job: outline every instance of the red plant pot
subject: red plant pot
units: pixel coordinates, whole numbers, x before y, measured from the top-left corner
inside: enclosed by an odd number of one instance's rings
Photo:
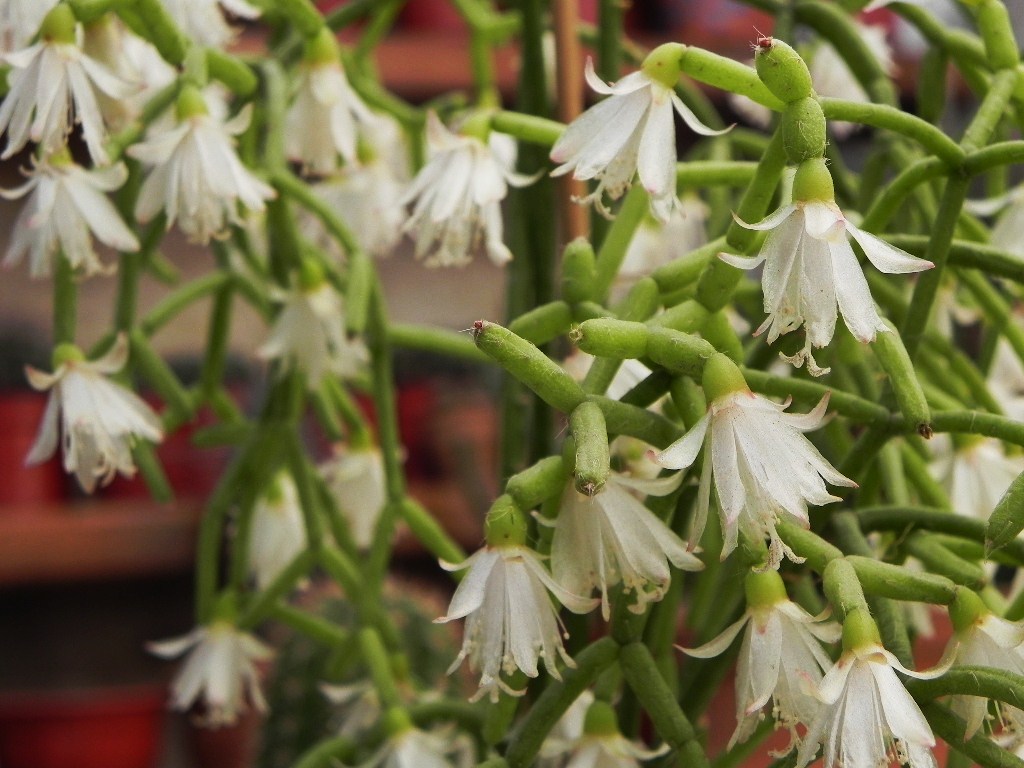
[[[0,763],[7,768],[153,768],[156,762],[164,719],[166,692],[164,688],[104,688],[76,691],[45,693],[31,693],[5,697],[0,704]]]
[[[36,466],[26,467],[25,460],[34,442],[42,421],[47,401],[47,394],[28,391],[13,390],[0,392],[0,422],[3,426],[3,434],[0,440],[0,505],[23,504],[58,501],[64,497],[64,477],[60,462],[60,450],[51,459]]]

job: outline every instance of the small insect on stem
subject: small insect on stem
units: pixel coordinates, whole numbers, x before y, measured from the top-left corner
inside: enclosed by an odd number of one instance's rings
[[[472,332],[474,340],[475,341],[483,330],[484,322],[483,320],[475,320],[472,327],[473,328],[469,329]]]

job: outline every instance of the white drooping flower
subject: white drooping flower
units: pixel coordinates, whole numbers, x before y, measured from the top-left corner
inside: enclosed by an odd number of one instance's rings
[[[707,205],[695,194],[685,194],[673,209],[666,223],[649,216],[641,222],[629,244],[614,285],[616,295],[625,296],[626,290],[641,278],[649,275],[659,267],[680,258],[707,243],[707,234],[705,225],[709,212]]]
[[[738,659],[735,685],[737,725],[727,748],[747,740],[763,717],[762,709],[771,701],[776,727],[789,729],[791,736],[791,748],[798,740],[796,724],[809,725],[822,705],[813,692],[832,663],[820,642],[833,643],[839,639],[842,630],[837,623],[812,616],[786,597],[785,589],[777,573],[770,571],[762,573],[751,573],[747,578],[747,610],[741,619],[728,627],[716,638],[697,648],[680,650],[696,658],[711,658],[725,651],[741,630],[745,630]]]
[[[981,216],[990,216],[1000,214],[991,232],[989,241],[991,245],[1015,255],[1024,257],[1024,184],[1013,188],[1003,195],[991,199],[967,201],[964,208],[971,213]]]
[[[511,260],[512,254],[504,242],[501,203],[506,197],[509,185],[520,187],[531,183],[533,179],[512,171],[490,145],[472,135],[457,135],[447,130],[434,113],[430,111],[427,118],[428,161],[412,181],[403,198],[402,205],[412,208],[403,230],[412,234],[416,242],[415,255],[429,266],[464,266],[470,262],[475,251],[482,247],[494,264],[501,265]]]
[[[171,692],[171,705],[175,710],[187,711],[197,704],[199,721],[211,728],[232,725],[250,706],[259,711],[266,710],[266,703],[260,689],[258,663],[270,659],[272,651],[251,634],[241,631],[229,621],[215,621],[209,625],[198,627],[182,637],[147,644],[148,650],[161,658],[170,659],[188,653],[185,662],[172,683]]]
[[[278,291],[273,297],[283,305],[265,342],[258,350],[257,355],[265,360],[280,360],[284,370],[297,369],[305,374],[307,386],[312,390],[317,389],[326,376],[350,377],[356,374],[369,357],[361,340],[349,338],[345,328],[343,305],[340,294],[328,281],[316,276],[287,291]]]
[[[104,267],[94,247],[93,236],[106,245],[121,251],[133,252],[139,249],[138,239],[128,228],[105,193],[114,191],[122,186],[127,178],[127,169],[120,163],[102,168],[86,169],[74,163],[66,149],[35,164],[26,183],[13,190],[0,190],[0,196],[8,200],[17,199],[31,192],[17,219],[3,263],[7,266],[18,265],[27,253],[31,277],[45,277],[50,274],[58,254],[62,253],[73,268],[85,276],[112,271],[113,267]]]
[[[597,700],[592,702],[586,711],[580,736],[566,751],[568,758],[564,768],[639,768],[641,761],[646,761],[664,755],[671,749],[667,742],[653,750],[648,749],[641,743],[628,740],[620,733],[617,717],[614,709],[608,702]]]
[[[1024,624],[1005,620],[994,615],[974,593],[961,587],[954,602],[950,607],[950,614],[955,631],[944,653],[944,659],[956,666],[980,666],[1024,676]],[[956,695],[951,698],[951,710],[966,722],[964,738],[969,740],[981,728],[988,714],[988,700],[979,696]],[[999,701],[997,708],[999,722],[1018,733],[1024,724],[1024,711]]]
[[[260,15],[259,9],[242,0],[161,0],[170,15],[188,36],[200,45],[217,48],[222,48],[234,38],[236,31],[226,22],[224,11],[241,19],[252,20]]]
[[[571,751],[583,736],[586,714],[595,699],[593,692],[588,689],[583,691],[567,709],[551,729],[540,748],[538,763],[543,766],[560,766],[564,763],[559,758]]]
[[[630,186],[634,175],[638,173],[640,182],[650,195],[653,215],[665,222],[679,202],[676,193],[676,153],[674,112],[678,112],[688,127],[700,135],[711,136],[723,133],[706,127],[672,90],[679,76],[678,53],[673,61],[669,43],[652,52],[639,71],[630,74],[611,85],[604,83],[595,73],[592,61],[588,58],[585,71],[586,81],[595,92],[611,97],[590,108],[570,124],[552,148],[549,158],[560,165],[551,173],[556,176],[573,171],[573,179],[599,182],[595,191],[578,202],[592,204],[604,215],[611,216],[603,201],[605,193],[612,200],[619,199]]]
[[[338,509],[348,522],[353,540],[360,549],[369,548],[373,541],[378,521],[386,502],[385,474],[382,454],[378,447],[356,448],[337,448],[333,457],[319,466],[319,470],[331,492]]]
[[[375,121],[375,116],[352,88],[341,65],[338,48],[333,32],[325,27],[317,37],[307,45],[307,54],[300,67],[296,94],[287,116],[286,148],[290,158],[301,163],[304,169],[314,174],[329,174],[337,168],[339,153],[348,165],[358,163],[357,150],[360,123],[370,127]]]
[[[28,46],[36,35],[46,14],[57,4],[58,0],[0,0],[0,54],[6,54]]]
[[[406,216],[402,201],[409,181],[408,150],[402,130],[394,119],[374,114],[372,121],[360,136],[358,148],[358,163],[345,165],[329,177],[313,185],[312,189],[344,222],[362,250],[373,257],[385,257],[390,255],[401,239]],[[328,232],[319,218],[308,214],[300,220],[302,233],[318,246],[342,261],[349,256],[333,235]]]
[[[462,765],[462,761],[452,759],[453,753],[458,751],[458,741],[453,741],[449,734],[428,732],[409,725],[388,738],[380,749],[365,765],[370,768],[455,768]]]
[[[1016,477],[1024,471],[1024,454],[1008,454],[1002,442],[995,438],[975,436],[956,436],[955,440],[941,435],[932,447],[935,457],[930,466],[931,471],[946,492],[955,512],[987,521],[993,510]]]
[[[81,123],[83,137],[93,162],[102,165],[110,161],[103,144],[106,138],[106,130],[98,99],[99,92],[118,99],[128,98],[135,89],[133,85],[121,79],[100,63],[84,53],[76,41],[76,25],[70,6],[60,4],[45,16],[40,33],[40,41],[26,48],[4,55],[1,59],[12,67],[8,75],[10,89],[0,106],[0,131],[7,130],[7,145],[0,158],[7,159],[26,146],[30,140],[39,144],[44,155],[63,149],[75,123]]]
[[[275,189],[256,178],[240,161],[233,147],[233,137],[244,131],[249,124],[252,110],[249,104],[224,124],[211,114],[201,93],[190,85],[182,89],[177,105],[177,123],[173,127],[153,133],[144,141],[130,147],[127,154],[152,167],[141,188],[135,210],[136,216],[142,222],[148,221],[164,210],[168,228],[175,223],[192,241],[206,243],[213,237],[223,236],[229,226],[240,224],[239,203],[249,212],[264,211],[264,201],[275,198]]]
[[[768,568],[776,569],[784,554],[796,562],[801,562],[780,539],[774,526],[781,518],[806,528],[809,524],[807,504],[822,505],[841,500],[827,491],[825,483],[854,488],[857,484],[837,471],[802,434],[822,426],[829,397],[823,397],[812,411],[806,414],[785,414],[788,403],[778,404],[748,390],[737,367],[722,355],[715,355],[705,365],[704,388],[711,402],[705,415],[679,440],[652,458],[661,466],[677,470],[691,466],[702,448],[706,447],[691,540],[697,543],[704,529],[710,504],[712,477],[717,495],[724,538],[722,558],[734,550],[740,531],[754,540],[770,539]]]
[[[877,768],[895,760],[912,768],[936,768],[937,764],[932,749],[935,739],[927,720],[894,671],[918,678],[930,678],[946,672],[946,666],[925,672],[909,670],[877,641],[868,643],[847,647],[844,622],[844,652],[822,679],[817,693],[822,705],[799,747],[796,766],[802,768],[814,760],[819,746],[823,747],[823,768]]]
[[[98,360],[88,361],[81,352],[71,345],[61,345],[55,352],[55,370],[51,375],[27,366],[26,373],[31,386],[37,390],[51,390],[39,432],[26,460],[29,465],[44,461],[54,454],[59,442],[62,446],[64,470],[75,475],[84,491],[91,493],[97,484],[106,485],[118,473],[130,478],[136,471],[130,448],[138,440],[160,442],[164,436],[161,420],[145,402],[131,391],[106,377],[123,369],[128,357],[127,339],[122,333],[108,353]]]
[[[1018,421],[1024,421],[1024,366],[1009,342],[1003,337],[997,343],[994,358],[986,382],[989,391],[1007,416]]]
[[[816,376],[829,371],[816,366],[811,347],[819,348],[828,345],[834,333],[838,309],[853,336],[863,342],[872,341],[877,333],[886,329],[879,316],[860,265],[849,241],[852,236],[876,269],[888,273],[909,273],[931,268],[933,263],[915,257],[860,229],[850,222],[832,199],[832,181],[823,160],[801,163],[794,182],[794,202],[779,209],[760,222],[751,225],[737,220],[745,228],[769,233],[757,257],[747,257],[719,254],[723,260],[739,269],[752,269],[764,263],[762,281],[764,309],[769,315],[754,334],[768,331],[768,343],[804,324],[806,332],[805,346],[795,356],[784,358],[798,367],[806,362],[809,373]]]
[[[447,615],[434,621],[442,623],[465,617],[466,623],[462,648],[448,671],[453,672],[468,657],[470,669],[481,673],[479,688],[472,701],[487,695],[495,702],[501,690],[511,695],[521,695],[523,691],[513,689],[502,677],[518,669],[529,677],[538,677],[538,659],[553,678],[561,680],[557,665],[560,658],[569,667],[575,664],[564,649],[557,611],[550,598],[549,591],[572,612],[585,613],[593,608],[597,601],[569,593],[555,582],[542,564],[538,555],[522,543],[525,539],[525,521],[509,519],[522,515],[510,512],[502,519],[488,518],[488,544],[459,565],[441,563],[447,570],[469,569],[452,598]]]
[[[249,553],[249,566],[257,589],[265,589],[307,546],[306,530],[297,488],[291,476],[281,472],[272,482],[270,486],[255,502],[252,513]]]
[[[635,602],[629,610],[643,613],[648,603],[660,600],[668,589],[671,579],[670,562],[678,568],[691,571],[703,569],[703,564],[671,529],[629,491],[635,489],[647,494],[663,496],[678,488],[682,475],[643,480],[612,473],[603,487],[592,494],[583,494],[577,491],[572,481],[567,485],[554,526],[551,553],[552,574],[556,582],[570,594],[588,595],[595,589],[600,591],[603,617],[607,620],[610,615],[608,595],[610,588],[621,583],[625,592],[635,592]]]

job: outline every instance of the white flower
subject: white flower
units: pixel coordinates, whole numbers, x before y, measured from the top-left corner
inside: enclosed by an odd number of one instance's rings
[[[199,626],[183,637],[147,644],[147,650],[167,660],[188,653],[183,666],[173,681],[171,691],[171,707],[184,712],[199,702],[202,706],[199,716],[201,722],[211,727],[231,725],[250,706],[260,711],[266,710],[266,703],[260,689],[257,663],[269,659],[272,654],[271,650],[250,634],[240,631],[231,622],[217,621],[207,626]]]
[[[548,596],[549,589],[566,608],[583,614],[593,608],[597,601],[568,593],[556,583],[544,568],[535,552],[523,546],[485,546],[459,566],[441,563],[449,570],[470,569],[453,595],[447,615],[434,621],[442,623],[467,617],[463,645],[449,672],[453,672],[468,657],[471,670],[481,672],[480,687],[473,701],[489,693],[492,701],[496,701],[500,690],[515,696],[524,692],[514,690],[500,677],[518,669],[530,677],[538,677],[538,659],[542,659],[547,672],[556,679],[562,679],[556,664],[559,658],[569,667],[575,665],[564,649],[556,609]]]
[[[797,768],[802,768],[814,760],[819,744],[824,747],[824,768],[875,768],[889,764],[894,759],[913,768],[935,768],[937,764],[931,749],[936,743],[930,727],[917,705],[894,672],[894,668],[907,675],[922,678],[933,677],[944,672],[945,668],[924,673],[908,670],[889,652],[880,645],[870,644],[845,652],[823,678],[819,688],[819,697],[823,703],[798,750]]]
[[[601,593],[602,614],[607,621],[610,615],[608,596],[609,588],[621,582],[625,592],[635,591],[635,603],[630,610],[643,613],[647,603],[660,600],[667,590],[671,580],[670,562],[682,570],[702,570],[703,564],[674,532],[627,489],[635,489],[648,494],[662,496],[676,490],[682,478],[681,474],[650,480],[633,479],[612,472],[603,488],[590,495],[580,494],[571,482],[567,485],[554,526],[551,554],[552,575],[557,583],[570,594],[589,595],[596,587]]]
[[[294,481],[287,473],[281,473],[275,479],[268,490],[256,500],[252,513],[249,555],[250,569],[258,589],[265,589],[307,546],[306,530],[297,489]]]
[[[431,733],[413,727],[409,727],[388,739],[381,750],[368,762],[366,766],[381,766],[381,768],[455,768],[456,764],[448,756],[457,745],[452,743],[452,739],[441,733]]]
[[[233,39],[235,32],[226,22],[220,6],[229,13],[240,18],[249,20],[257,18],[260,14],[259,10],[243,0],[162,0],[169,14],[188,36],[201,46],[221,48]]]
[[[1024,624],[1004,620],[986,611],[965,628],[955,633],[944,655],[955,666],[981,666],[1024,676]],[[988,700],[978,696],[956,695],[951,698],[951,709],[966,722],[965,738],[969,739],[982,727],[988,712]],[[1003,703],[998,703],[999,713],[1001,721],[1018,729],[1024,725],[1024,711]]]
[[[366,349],[359,340],[349,340],[345,329],[342,298],[329,282],[323,281],[319,285],[308,288],[299,287],[286,291],[279,291],[274,297],[283,305],[270,332],[269,338],[257,351],[258,356],[266,360],[279,359],[286,371],[295,368],[305,373],[309,389],[317,389],[326,375],[350,377],[358,372],[367,359]]]
[[[673,207],[667,223],[653,218],[645,218],[637,229],[628,247],[616,279],[615,287],[618,294],[624,296],[626,290],[639,279],[651,274],[657,268],[684,256],[707,242],[706,222],[709,212],[707,205],[695,195],[687,194],[681,198],[678,205]]]
[[[84,53],[74,41],[62,42],[44,37],[40,42],[2,57],[13,68],[8,75],[10,90],[0,106],[0,132],[6,129],[8,136],[7,145],[0,158],[7,159],[23,148],[30,140],[39,143],[45,155],[63,148],[75,122],[81,124],[83,136],[92,160],[100,166],[110,161],[103,144],[107,136],[97,94],[104,93],[113,98],[124,99],[133,93],[135,87],[118,77],[104,66]],[[58,6],[49,15],[60,12],[67,6]]]
[[[86,361],[77,350],[67,355],[51,375],[26,366],[26,374],[32,387],[38,390],[51,390],[39,432],[26,460],[29,465],[44,461],[52,455],[60,441],[63,449],[63,466],[66,471],[75,474],[84,491],[91,493],[97,484],[106,485],[119,472],[128,478],[136,472],[130,449],[137,438],[158,443],[164,437],[160,419],[140,397],[105,377],[121,370],[128,359],[127,337],[121,334],[109,352],[96,361]]]
[[[242,222],[237,209],[239,203],[249,211],[264,211],[264,201],[276,197],[273,188],[260,181],[244,167],[234,151],[232,137],[244,131],[250,121],[252,106],[247,104],[234,118],[222,124],[207,112],[201,95],[187,88],[183,95],[196,99],[189,107],[196,109],[181,117],[175,127],[155,134],[128,149],[127,154],[153,167],[141,188],[135,212],[141,222],[149,221],[162,210],[166,212],[168,228],[176,221],[183,232],[193,241],[205,243],[212,237],[222,236],[229,225]]]
[[[104,193],[121,188],[128,176],[123,164],[88,170],[74,163],[65,152],[59,156],[36,162],[26,183],[13,190],[0,190],[0,196],[9,200],[19,198],[31,192],[16,221],[4,260],[5,267],[17,264],[28,254],[30,274],[34,277],[48,277],[55,260],[62,251],[71,266],[86,276],[112,271],[101,263],[93,245],[92,234],[106,245],[121,251],[133,252],[139,249],[138,240],[125,224],[114,206]]]
[[[382,710],[379,695],[371,682],[363,681],[347,685],[320,684],[320,689],[327,699],[342,712],[342,721],[337,731],[338,735],[352,738],[357,737],[370,729],[381,718]]]
[[[595,73],[592,61],[588,58],[585,71],[586,80],[593,90],[611,97],[593,106],[571,123],[553,146],[550,155],[552,161],[560,164],[551,174],[557,176],[572,171],[576,180],[598,180],[598,189],[578,202],[591,203],[606,216],[610,214],[603,201],[604,193],[615,201],[629,188],[634,174],[638,172],[640,181],[651,197],[651,210],[661,221],[667,221],[678,201],[676,197],[676,148],[673,110],[677,111],[691,130],[706,137],[725,133],[713,130],[702,124],[670,87],[641,71],[629,74],[612,85],[605,84]]]
[[[821,375],[829,370],[819,368],[814,361],[810,348],[827,346],[834,333],[838,307],[850,332],[861,342],[873,341],[877,332],[886,330],[877,312],[861,267],[849,242],[850,236],[858,243],[874,266],[885,273],[910,273],[932,268],[931,262],[915,257],[854,226],[832,200],[803,200],[784,206],[760,222],[751,225],[736,219],[744,228],[769,232],[757,258],[720,254],[724,261],[741,269],[751,269],[765,263],[762,279],[765,311],[770,314],[754,334],[768,330],[769,345],[781,335],[806,325],[806,341],[803,350],[786,359],[798,367],[805,362],[811,375]]]
[[[337,168],[337,154],[341,154],[347,164],[357,164],[358,123],[371,124],[375,117],[351,87],[337,58],[328,61],[306,62],[301,66],[296,97],[287,115],[287,151],[290,158],[301,163],[304,169],[315,174],[329,174]]]
[[[937,441],[932,448],[936,456],[930,467],[932,473],[941,484],[946,492],[955,512],[987,521],[993,510],[1014,479],[1024,471],[1024,455],[1016,454],[1008,455],[1002,442],[996,438],[970,437],[959,443],[945,438]]]
[[[965,206],[966,210],[980,216],[990,216],[1002,211],[991,232],[989,242],[993,246],[1019,256],[1024,256],[1024,185],[1020,185],[999,197],[984,200],[968,201]]]
[[[713,401],[705,415],[680,439],[653,459],[664,468],[680,469],[691,466],[702,446],[706,445],[692,539],[698,542],[705,526],[710,502],[711,480],[714,476],[724,536],[723,559],[735,548],[739,530],[756,540],[770,539],[768,568],[776,568],[784,554],[796,562],[801,562],[778,537],[774,524],[782,517],[804,527],[808,526],[807,504],[821,505],[840,500],[826,491],[825,483],[856,488],[856,483],[842,475],[825,459],[802,433],[819,428],[824,420],[828,394],[807,414],[784,414],[788,403],[778,404],[747,390],[732,391]]]
[[[1024,366],[1011,345],[1004,337],[997,342],[994,358],[986,383],[989,390],[1007,416],[1018,421],[1024,421]]]
[[[57,4],[58,0],[0,0],[0,52],[5,54],[22,48],[30,44],[46,14]]]
[[[361,249],[371,256],[382,257],[389,255],[401,239],[405,215],[402,202],[405,186],[393,173],[389,161],[380,156],[359,165],[346,166],[334,177],[312,187],[318,196],[328,203],[350,229]],[[308,217],[306,228],[317,243],[332,248],[336,247],[334,238],[327,236],[321,223],[313,217]]]
[[[434,113],[430,111],[427,118],[427,135],[430,157],[412,182],[402,201],[403,206],[413,206],[403,231],[412,233],[416,241],[415,257],[425,260],[426,266],[463,266],[469,263],[474,252],[482,246],[494,264],[501,265],[511,260],[512,254],[504,243],[501,204],[507,194],[508,185],[523,186],[532,182],[532,178],[513,172],[486,143],[472,136],[459,136],[448,131]]]
[[[811,723],[821,706],[813,692],[832,663],[819,641],[831,643],[839,639],[842,630],[837,623],[822,621],[823,616],[813,617],[794,602],[784,599],[773,604],[749,606],[743,617],[706,644],[694,649],[681,648],[688,655],[700,658],[711,658],[724,652],[741,630],[745,628],[737,665],[736,682],[736,702],[737,726],[727,748],[747,740],[763,717],[763,708],[771,701],[776,726],[790,729],[791,745],[797,741],[796,725]]]
[[[334,457],[319,466],[319,470],[332,494],[339,510],[348,522],[354,542],[361,549],[368,549],[373,541],[378,521],[386,501],[385,478],[383,458],[377,447],[336,449]]]
[[[567,709],[555,724],[542,744],[539,753],[539,762],[543,765],[562,765],[556,759],[572,750],[583,736],[586,713],[595,699],[593,692],[588,689],[583,691]]]

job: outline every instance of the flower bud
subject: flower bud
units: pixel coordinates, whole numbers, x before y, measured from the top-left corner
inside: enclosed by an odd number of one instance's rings
[[[521,546],[525,544],[527,532],[527,522],[526,517],[516,504],[510,495],[504,494],[496,499],[488,512],[485,522],[485,534],[487,545],[491,547],[504,547]]]
[[[742,373],[736,364],[726,355],[717,353],[708,360],[704,366],[702,377],[702,384],[708,401],[712,402],[732,392],[750,390]]]
[[[826,143],[826,121],[821,107],[815,97],[807,97],[787,104],[782,113],[781,124],[783,143],[789,162],[800,163],[806,160],[823,156]]]
[[[52,365],[54,370],[65,364],[82,362],[86,359],[84,353],[75,345],[71,343],[62,343],[57,345],[52,354]]]
[[[304,53],[304,61],[309,64],[316,65],[323,65],[337,63],[340,53],[337,41],[332,30],[325,26],[315,36],[306,42]]]
[[[762,82],[776,97],[787,104],[810,96],[812,92],[812,82],[808,68],[798,53],[786,43],[770,37],[759,38],[755,54],[755,67]]]
[[[176,115],[179,122],[182,122],[190,118],[208,114],[208,109],[204,98],[201,92],[194,85],[184,85],[181,90],[176,101]]]
[[[968,588],[959,587],[955,598],[948,608],[950,619],[955,631],[959,633],[971,627],[982,617],[990,613],[988,608],[977,594]]]
[[[773,570],[758,571],[752,570],[746,576],[744,584],[747,606],[752,607],[759,607],[770,606],[788,599],[784,584],[777,571]]]
[[[40,39],[49,42],[61,44],[74,44],[76,20],[70,5],[60,3],[45,15],[39,30]]]
[[[880,635],[876,623],[866,608],[858,608],[848,613],[843,622],[842,643],[843,651],[852,651],[873,645],[881,645]]]
[[[809,201],[813,200],[834,201],[834,184],[829,170],[824,159],[819,157],[803,161],[798,167],[793,182],[793,201]]]
[[[586,735],[599,736],[615,735],[619,732],[617,717],[615,710],[609,703],[596,699],[588,708],[585,717],[583,730]]]
[[[655,48],[645,59],[641,66],[641,70],[645,75],[670,89],[675,87],[681,71],[680,60],[686,49],[684,45],[677,43],[666,43]]]

